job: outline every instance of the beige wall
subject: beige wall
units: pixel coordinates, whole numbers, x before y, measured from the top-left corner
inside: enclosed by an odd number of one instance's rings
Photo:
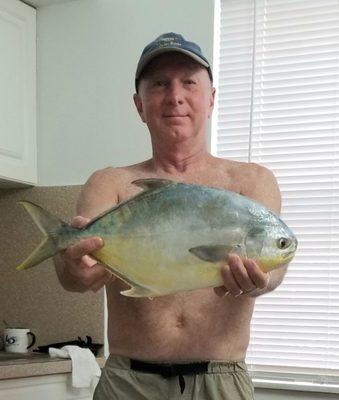
[[[95,342],[103,343],[104,337],[104,292],[79,294],[67,292],[60,286],[51,260],[47,260],[37,267],[20,272],[15,270],[16,265],[26,257],[40,241],[42,236],[28,214],[21,205],[15,203],[18,199],[29,200],[42,206],[55,215],[68,222],[75,213],[75,203],[80,187],[75,185],[66,187],[58,187],[0,190],[0,273],[1,279],[0,302],[0,326],[4,325],[1,320],[5,320],[11,325],[29,327],[37,334],[37,346],[59,341],[73,340],[80,336],[90,335]]]

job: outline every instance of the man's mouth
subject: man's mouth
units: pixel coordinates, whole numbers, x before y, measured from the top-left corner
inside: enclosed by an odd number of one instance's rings
[[[186,117],[189,115],[185,114],[163,114],[163,117],[166,118],[181,118]]]

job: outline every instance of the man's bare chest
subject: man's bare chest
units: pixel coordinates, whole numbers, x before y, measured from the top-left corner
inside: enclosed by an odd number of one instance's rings
[[[162,174],[157,175],[155,174],[148,174],[142,171],[127,175],[124,184],[120,186],[119,192],[118,194],[119,202],[125,201],[134,196],[140,192],[140,188],[133,184],[133,181],[141,179],[147,179],[151,178],[156,179],[167,179],[175,181],[195,184],[229,190],[238,193],[243,193],[243,183],[240,177],[238,178],[226,172],[218,173],[218,171],[207,171],[203,174],[195,174],[193,173],[185,175],[180,174],[176,175]]]

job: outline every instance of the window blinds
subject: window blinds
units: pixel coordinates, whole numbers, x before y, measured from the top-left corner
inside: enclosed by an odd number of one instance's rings
[[[251,339],[247,361],[256,376],[274,376],[288,374],[299,380],[309,374],[312,381],[332,382],[332,377],[339,376],[339,2],[335,0],[255,0],[220,0],[217,42],[218,54],[215,60],[218,78],[218,95],[212,131],[212,152],[220,157],[242,161],[252,161],[266,166],[275,173],[282,193],[282,218],[293,229],[299,240],[299,250],[281,286],[273,292],[257,299],[251,330]]]

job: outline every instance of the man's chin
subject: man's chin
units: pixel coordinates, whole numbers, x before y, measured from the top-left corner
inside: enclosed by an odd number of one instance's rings
[[[171,126],[162,127],[162,129],[149,129],[151,133],[151,136],[155,138],[160,139],[169,143],[173,143],[173,144],[182,142],[188,140],[197,138],[197,132],[191,128],[190,129],[186,126],[173,125]]]
[[[166,133],[165,140],[169,141],[167,142],[179,143],[192,139],[193,139],[197,136],[195,134],[186,130],[180,129],[176,128],[178,129],[172,129],[167,132]]]

